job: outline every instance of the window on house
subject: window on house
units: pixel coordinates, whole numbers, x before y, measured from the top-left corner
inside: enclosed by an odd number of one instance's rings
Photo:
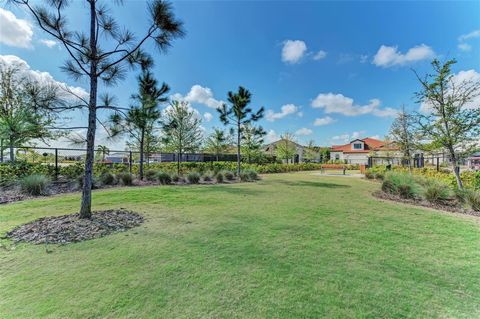
[[[336,154],[335,157],[336,160],[339,160],[340,158],[339,154]]]
[[[353,145],[353,149],[360,150],[362,149],[362,143],[354,143]]]

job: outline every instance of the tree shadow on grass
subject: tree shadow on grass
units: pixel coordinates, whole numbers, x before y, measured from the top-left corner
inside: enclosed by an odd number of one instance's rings
[[[352,186],[348,185],[331,183],[322,182],[304,181],[294,181],[296,182],[281,180],[277,180],[279,181],[275,181],[275,183],[280,183],[289,186],[309,187],[330,188],[349,188]]]
[[[249,188],[225,185],[217,185],[204,190],[206,192],[212,192],[225,193],[229,194],[242,196],[249,195],[258,195],[264,192],[264,191],[257,188],[253,189]]]

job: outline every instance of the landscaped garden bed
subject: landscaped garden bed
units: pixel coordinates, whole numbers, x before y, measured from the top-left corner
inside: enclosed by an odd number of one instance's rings
[[[125,231],[141,224],[144,220],[143,216],[137,213],[121,209],[119,210],[108,210],[93,213],[90,219],[80,219],[78,214],[74,214],[51,217],[45,217],[17,227],[7,233],[5,237],[18,242],[22,241],[37,244],[65,244],[93,239],[105,236],[115,232]]]
[[[381,190],[374,192],[373,195],[378,198],[402,202],[427,207],[453,212],[477,216],[480,216],[480,190],[477,189],[477,173],[473,172],[464,172],[463,177],[467,176],[470,178],[465,178],[466,189],[459,189],[448,182],[450,177],[444,172],[437,174],[429,174],[427,170],[417,170],[411,173],[407,171],[399,169],[387,172],[377,169],[372,169],[367,171],[365,176],[369,179],[378,180],[382,182]]]
[[[202,174],[193,170],[183,175],[150,169],[145,172],[144,180],[140,180],[137,176],[123,171],[113,174],[108,171],[103,172],[101,175],[95,175],[93,181],[93,189],[102,189],[106,188],[128,186],[179,185],[186,185],[199,184],[208,185],[222,183],[253,182],[259,179],[257,172],[252,170],[243,170],[238,178],[232,171],[221,171],[215,172],[207,171]],[[82,187],[83,179],[82,175],[75,177],[62,176],[57,180],[53,180],[48,176],[40,174],[34,174],[22,177],[5,185],[0,185],[0,204],[35,198],[41,196],[49,196],[71,192],[80,191]]]

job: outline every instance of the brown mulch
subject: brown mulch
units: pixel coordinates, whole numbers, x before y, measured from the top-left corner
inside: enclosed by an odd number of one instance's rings
[[[440,210],[449,212],[453,213],[457,213],[474,216],[476,217],[480,217],[480,212],[466,209],[455,205],[446,203],[446,204],[438,204],[427,202],[429,201],[414,199],[405,199],[393,194],[386,193],[380,190],[379,190],[372,193],[373,196],[380,199],[404,203],[419,206]]]
[[[137,213],[122,209],[118,210],[110,210],[95,212],[92,215],[91,219],[80,219],[78,214],[74,214],[59,216],[41,218],[26,224],[21,225],[15,228],[6,234],[5,238],[9,238],[17,242],[27,242],[35,244],[65,244],[83,241],[102,237],[117,232],[125,231],[134,227],[138,226],[144,222],[144,217]]]
[[[34,198],[43,197],[41,196],[34,196],[22,193],[18,186],[13,186],[9,187],[0,187],[0,204],[5,204],[13,202],[25,200]],[[63,180],[58,181],[54,181],[48,186],[44,195],[42,196],[50,196],[58,194],[69,193],[78,190],[75,182]]]

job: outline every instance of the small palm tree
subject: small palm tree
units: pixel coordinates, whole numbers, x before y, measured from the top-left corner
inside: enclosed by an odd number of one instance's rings
[[[219,159],[219,155],[226,152],[228,150],[230,143],[230,139],[231,141],[230,135],[225,134],[225,132],[219,129],[215,128],[214,130],[207,139],[206,142],[206,149],[216,155],[216,161],[220,160]]]
[[[106,155],[108,155],[110,154],[110,150],[109,149],[107,146],[99,145],[97,147],[97,153],[101,155],[102,161],[103,162],[105,161]]]

